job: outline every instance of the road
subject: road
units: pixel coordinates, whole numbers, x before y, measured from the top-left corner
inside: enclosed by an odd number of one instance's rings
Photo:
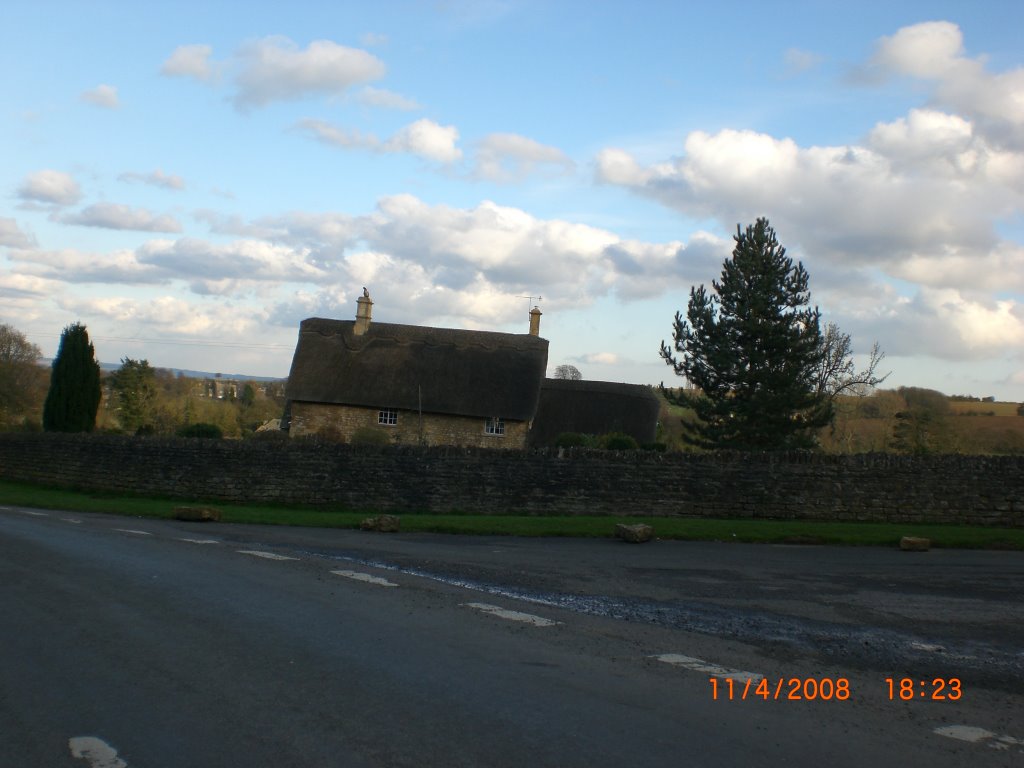
[[[1011,552],[902,553],[894,550],[672,542],[632,545],[614,541],[440,536],[197,524],[5,507],[0,510],[0,767],[158,768],[164,766],[696,766],[1024,765],[1024,554]],[[906,702],[898,697],[901,678],[913,679]],[[892,701],[885,678],[896,679]]]

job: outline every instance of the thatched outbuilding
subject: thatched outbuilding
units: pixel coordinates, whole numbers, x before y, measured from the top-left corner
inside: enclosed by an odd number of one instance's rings
[[[649,386],[599,381],[556,379],[545,379],[541,387],[540,400],[529,439],[530,444],[535,446],[552,445],[561,433],[579,433],[593,435],[602,435],[615,432],[632,436],[640,445],[655,442],[660,401]]]

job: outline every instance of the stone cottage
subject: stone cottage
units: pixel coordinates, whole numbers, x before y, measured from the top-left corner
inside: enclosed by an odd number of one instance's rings
[[[372,301],[366,294],[358,299],[356,321],[312,318],[302,321],[288,382],[289,434],[299,436],[330,430],[347,442],[360,428],[384,431],[393,443],[524,448],[537,406],[547,364],[548,340],[539,337],[540,310],[531,311],[530,334],[511,334],[372,322]]]
[[[328,433],[346,442],[370,430],[385,434],[390,443],[510,448],[550,444],[559,433],[572,431],[599,434],[614,431],[629,433],[642,443],[654,440],[659,404],[649,387],[603,382],[545,380],[549,342],[539,335],[541,312],[536,306],[530,313],[529,333],[517,334],[438,328],[373,322],[371,298],[366,293],[357,300],[356,320],[303,319],[288,381],[286,414],[281,427],[294,436]]]

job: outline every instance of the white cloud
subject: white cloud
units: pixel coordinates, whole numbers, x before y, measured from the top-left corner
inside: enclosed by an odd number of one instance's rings
[[[185,187],[185,182],[180,176],[173,174],[166,174],[159,168],[154,171],[145,173],[137,172],[126,172],[119,175],[118,180],[130,183],[141,183],[160,188],[175,190],[183,190]]]
[[[41,203],[59,206],[74,205],[81,197],[81,191],[77,182],[70,174],[53,170],[42,170],[30,174],[25,178],[18,190],[18,197],[25,202],[32,203]]]
[[[62,303],[63,307],[81,316],[107,321],[121,328],[148,328],[150,333],[155,333],[223,339],[236,339],[252,333],[256,325],[257,318],[252,311],[217,303],[187,301],[175,296],[160,296],[155,298],[143,300],[124,297],[108,297],[92,299],[70,299]]]
[[[945,21],[923,23],[902,28],[894,36],[881,38],[867,70],[886,75],[903,75],[935,83],[934,102],[958,112],[976,124],[990,140],[1024,150],[1024,66],[1000,74],[986,71],[985,58],[970,58],[964,55],[963,37],[958,25]]]
[[[409,152],[442,163],[450,163],[461,159],[462,153],[456,146],[459,136],[458,130],[453,126],[443,126],[424,118],[404,127],[383,145],[384,151],[391,152]]]
[[[209,82],[217,79],[218,69],[210,60],[212,53],[212,46],[203,44],[192,44],[177,47],[163,64],[161,70],[162,74],[172,76],[190,77],[202,82]]]
[[[540,168],[557,173],[571,173],[575,165],[568,156],[558,148],[545,145],[521,135],[509,133],[493,133],[481,140],[477,148],[476,157],[475,176],[494,181],[519,181]]]
[[[102,108],[112,109],[116,109],[120,106],[117,87],[105,84],[101,84],[94,88],[86,91],[81,94],[81,99],[86,102]]]
[[[957,25],[946,21],[922,23],[902,28],[894,35],[881,38],[877,44],[875,53],[870,64],[885,70],[925,79],[936,79],[947,75],[955,68],[962,57],[963,51],[962,35]]]
[[[182,238],[177,240],[152,240],[137,249],[135,255],[140,264],[158,268],[163,274],[185,281],[194,292],[202,294],[225,294],[253,287],[254,283],[325,282],[327,275],[324,269],[307,261],[308,251],[256,240],[240,240],[221,245],[193,238]]]
[[[157,232],[182,232],[182,226],[174,217],[167,215],[156,215],[144,208],[135,208],[125,205],[109,203],[98,203],[87,207],[78,213],[61,215],[56,219],[62,223],[118,230],[127,230]]]
[[[23,232],[15,219],[0,216],[0,246],[12,248],[32,248],[35,244],[35,238]]]
[[[359,91],[358,100],[362,103],[369,106],[406,111],[414,111],[420,109],[420,105],[414,100],[388,90],[368,86]]]
[[[134,251],[125,249],[104,253],[89,253],[71,249],[56,250],[31,250],[15,251],[9,254],[9,259],[19,263],[19,273],[47,280],[59,281],[74,285],[88,283],[123,284],[134,285],[167,282],[170,276],[164,271],[139,262]]]
[[[307,133],[320,142],[343,149],[359,148],[381,153],[405,153],[417,155],[425,159],[442,163],[451,163],[460,159],[463,152],[456,146],[459,135],[455,126],[442,126],[427,119],[422,119],[404,127],[384,142],[372,134],[364,134],[357,131],[348,131],[325,121],[307,118],[296,124],[296,128]]]
[[[303,50],[286,37],[269,37],[243,45],[236,54],[239,71],[236,76],[237,92],[234,99],[236,106],[242,109],[264,106],[274,101],[294,100],[313,95],[337,96],[356,85],[379,79],[385,74],[385,66],[378,58],[363,50],[346,47],[328,40],[313,41]]]

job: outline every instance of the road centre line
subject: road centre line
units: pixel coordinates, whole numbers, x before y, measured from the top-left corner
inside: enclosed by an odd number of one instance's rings
[[[32,516],[41,517],[49,517],[49,514],[41,512],[29,510],[16,510],[23,514]]]
[[[128,764],[117,756],[117,751],[101,739],[94,737],[75,737],[68,740],[68,745],[73,758],[87,760],[91,768],[128,768]]]
[[[494,605],[472,602],[474,603],[463,603],[462,605],[508,620],[528,623],[540,627],[554,626],[562,623],[557,621],[526,613],[504,609]]]
[[[117,528],[113,529],[118,532],[122,532],[135,535],[148,536],[152,536],[153,534],[149,532],[135,529],[128,529]]]
[[[201,545],[213,544],[214,545],[222,543],[218,540],[208,539],[180,538],[179,538],[178,539],[179,541],[191,543]]]
[[[61,518],[61,521],[67,522],[73,524],[81,524],[82,521],[80,519],[72,518]]]
[[[299,560],[299,558],[286,556],[270,552],[251,550],[237,550],[238,553],[245,554],[266,559],[282,561],[294,561]]]
[[[651,656],[662,662],[696,671],[705,673],[717,678],[730,678],[734,680],[758,682],[764,679],[763,675],[757,673],[735,670],[731,670],[703,660],[679,654],[670,653]]]
[[[330,573],[347,578],[383,587],[398,587],[399,585],[382,578],[366,573],[348,570],[335,570]]]

